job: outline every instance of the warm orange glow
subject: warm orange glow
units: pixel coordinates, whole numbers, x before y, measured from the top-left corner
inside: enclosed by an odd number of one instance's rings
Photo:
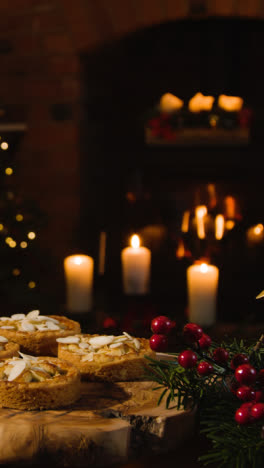
[[[190,211],[185,211],[183,215],[181,229],[181,231],[186,233],[187,231],[188,233],[189,227]]]
[[[1,232],[4,228],[4,226],[1,222],[0,224],[0,230]]]
[[[228,112],[236,112],[241,110],[244,102],[242,98],[237,96],[233,96],[221,95],[218,98],[218,106]]]
[[[20,247],[23,248],[27,248],[27,244],[28,246],[27,242],[23,241],[20,243]]]
[[[199,92],[193,96],[190,100],[188,104],[188,107],[191,112],[197,113],[203,111],[210,111],[212,108],[215,98],[212,96],[205,96],[201,93]]]
[[[224,216],[220,214],[216,216],[215,221],[215,236],[217,240],[221,240],[223,237],[224,233],[225,223]]]
[[[131,245],[133,249],[134,247],[135,249],[140,247],[140,239],[138,235],[135,234],[131,237],[130,242]]]
[[[255,234],[256,235],[260,235],[263,231],[263,225],[261,224],[259,224],[255,226],[253,230]]]
[[[180,239],[178,245],[177,249],[176,250],[176,257],[179,258],[184,258],[185,256],[185,249],[184,244],[182,239]]]
[[[36,287],[36,283],[34,281],[30,281],[28,284],[28,286],[31,290],[32,289]]]
[[[206,216],[207,212],[207,208],[205,205],[201,205],[196,207],[195,211],[197,227],[197,234],[200,239],[204,239],[205,237],[204,218]]]
[[[13,169],[9,167],[8,166],[5,170],[6,175],[12,175],[13,173]]]
[[[170,93],[166,93],[161,97],[160,102],[160,110],[164,112],[171,112],[176,111],[182,108],[184,104],[184,102],[180,99],[174,95]]]
[[[2,150],[7,150],[8,148],[8,143],[4,141],[5,142],[0,143],[2,144],[0,145]]]
[[[9,247],[14,248],[15,248],[17,244],[16,243],[14,240],[11,240],[9,243]]]
[[[16,216],[16,220],[19,222],[23,220],[23,215],[21,214],[17,214]]]
[[[234,197],[232,196],[226,196],[224,200],[225,208],[225,214],[226,218],[231,218],[231,219],[235,218],[236,210],[236,202]]]
[[[27,234],[28,238],[32,240],[36,238],[36,236],[35,232],[32,231]]]
[[[20,274],[20,270],[18,268],[14,268],[12,272],[14,276],[19,276]]]
[[[232,230],[233,229],[235,225],[235,221],[231,220],[227,220],[225,224],[225,228],[228,230]]]

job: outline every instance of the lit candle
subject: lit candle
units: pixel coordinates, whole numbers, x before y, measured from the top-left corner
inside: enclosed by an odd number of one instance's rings
[[[225,226],[225,220],[223,215],[220,214],[216,216],[215,221],[215,237],[217,240],[221,240],[223,237]]]
[[[189,314],[189,321],[192,322],[197,323],[202,326],[209,326],[213,325],[216,319],[216,310],[219,270],[215,265],[208,265],[205,263],[192,265],[187,268],[187,282]]]
[[[264,236],[264,227],[262,223],[258,224],[249,228],[246,233],[247,240],[249,245],[251,246],[259,244],[263,242]]]
[[[170,93],[166,93],[161,97],[160,102],[160,110],[167,113],[174,112],[182,108],[184,104],[184,102],[176,96]]]
[[[64,268],[66,284],[66,291],[67,299],[66,306],[69,311],[74,312],[85,312],[91,310],[92,306],[93,282],[94,262],[92,258],[86,255],[72,255],[64,258]]]
[[[237,96],[233,96],[221,95],[218,98],[218,106],[224,110],[228,112],[237,112],[241,110],[244,102],[242,98]]]
[[[197,235],[200,239],[204,239],[205,237],[205,231],[204,222],[204,218],[207,213],[207,207],[204,205],[200,205],[202,206],[197,206],[195,210],[196,219],[197,227]]]
[[[183,215],[181,228],[182,232],[187,233],[189,229],[190,212],[191,211],[185,211]]]
[[[211,111],[215,98],[212,96],[205,96],[201,93],[199,92],[193,96],[189,101],[188,105],[189,111],[194,113],[198,113],[202,111]]]
[[[140,245],[140,239],[138,235],[133,235],[131,238],[131,246],[123,249],[121,253],[122,266],[123,280],[123,286],[125,294],[143,295],[149,293],[150,265],[151,267],[151,251],[147,248]]]

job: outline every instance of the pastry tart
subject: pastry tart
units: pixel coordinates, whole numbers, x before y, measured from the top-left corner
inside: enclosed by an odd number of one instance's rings
[[[80,334],[63,338],[58,338],[58,357],[74,364],[80,371],[83,380],[102,381],[115,382],[122,381],[145,380],[145,371],[144,364],[146,363],[145,356],[155,357],[155,353],[151,349],[149,345],[149,340],[144,338],[136,338],[131,336],[127,333],[123,331],[123,335],[118,336],[110,335],[98,335]]]
[[[0,360],[13,357],[14,356],[18,356],[20,347],[19,344],[8,340],[6,337],[0,335]]]
[[[26,355],[19,353],[21,357],[7,359],[0,362],[0,406],[25,410],[49,409],[63,407],[70,405],[79,399],[80,395],[80,373],[73,365],[57,358],[51,357],[38,357]]]
[[[9,341],[13,341],[19,344],[21,351],[30,354],[40,356],[50,355],[57,356],[57,345],[56,338],[63,337],[80,333],[80,324],[63,316],[57,316],[53,315],[47,316],[40,315],[39,310],[33,310],[26,315],[24,314],[15,314],[10,317],[0,317],[0,334],[7,338]]]

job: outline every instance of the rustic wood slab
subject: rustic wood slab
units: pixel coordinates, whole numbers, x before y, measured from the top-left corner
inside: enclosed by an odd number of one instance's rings
[[[0,409],[0,464],[10,463],[15,464],[49,464],[51,460],[58,466],[105,466],[122,462],[145,453],[155,452],[159,453],[174,448],[182,442],[193,435],[195,423],[194,413],[190,411],[179,411],[174,408],[166,410],[164,406],[157,407],[157,400],[161,391],[152,391],[156,384],[152,382],[129,382],[112,384],[83,382],[82,398],[72,407],[59,410],[43,411],[23,411],[8,409]]]

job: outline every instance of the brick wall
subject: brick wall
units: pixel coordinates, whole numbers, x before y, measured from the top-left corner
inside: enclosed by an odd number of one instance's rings
[[[19,164],[19,173],[15,175],[17,186],[25,197],[36,199],[49,216],[49,224],[40,237],[43,245],[48,246],[58,259],[58,271],[62,266],[62,258],[76,247],[76,237],[78,228],[80,199],[79,112],[81,99],[80,92],[80,75],[79,52],[92,48],[103,42],[138,28],[188,15],[201,14],[218,14],[262,16],[264,13],[263,0],[245,2],[180,0],[179,2],[172,0],[13,0],[0,0],[0,98],[4,104],[20,106],[25,109],[28,130],[23,140],[17,157]]]

